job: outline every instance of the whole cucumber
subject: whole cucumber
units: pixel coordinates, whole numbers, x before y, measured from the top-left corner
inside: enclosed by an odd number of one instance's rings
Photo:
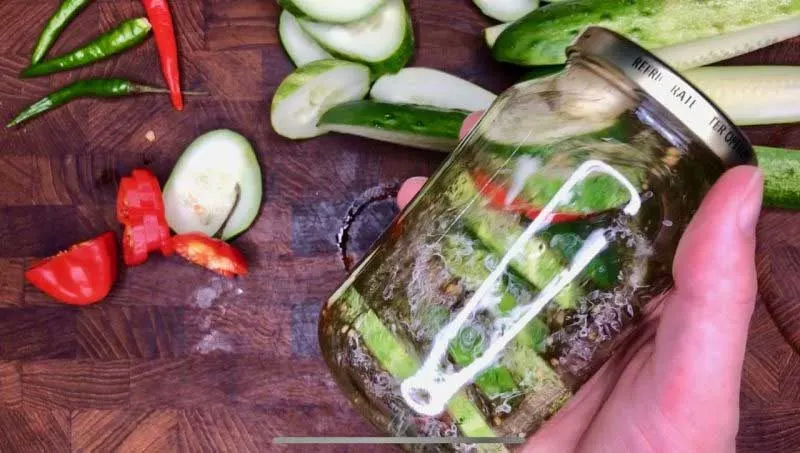
[[[761,146],[754,146],[759,165],[764,172],[765,181],[764,194],[764,203],[765,207],[792,209],[800,209],[800,150],[792,150]]]
[[[646,48],[653,49],[718,35],[734,32],[754,26],[788,19],[800,15],[800,0],[714,0],[574,0],[554,4],[535,10],[506,28],[498,37],[492,49],[494,57],[498,60],[525,66],[551,65],[564,63],[566,59],[565,50],[586,27],[593,25],[608,28],[625,36]]]

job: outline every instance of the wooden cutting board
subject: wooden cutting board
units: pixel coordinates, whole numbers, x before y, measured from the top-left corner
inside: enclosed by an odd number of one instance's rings
[[[335,245],[335,233],[351,201],[367,189],[418,175],[429,175],[441,161],[441,155],[334,134],[303,142],[284,141],[271,130],[267,116],[272,93],[291,68],[275,36],[278,9],[271,0],[171,0],[181,43],[184,88],[210,92],[209,97],[189,98],[185,112],[173,112],[165,96],[149,96],[111,101],[79,101],[14,130],[0,132],[0,451],[270,451],[273,436],[377,435],[337,390],[320,357],[315,333],[320,304],[345,276]],[[80,310],[55,304],[24,283],[23,270],[37,259],[109,229],[117,230],[113,207],[117,181],[136,167],[148,166],[164,181],[182,150],[198,135],[215,128],[232,128],[246,135],[257,148],[266,181],[264,207],[256,225],[236,242],[251,260],[251,276],[232,283],[173,259],[153,257],[146,265],[124,271],[111,297],[100,305]],[[800,360],[762,307],[755,316],[744,375],[739,452],[800,452]],[[0,4],[0,115],[4,122],[26,105],[70,81],[91,76],[119,77],[162,85],[153,39],[115,59],[66,74],[24,81],[16,76],[26,63],[39,31],[59,0],[3,0]],[[480,33],[489,22],[466,0],[412,1],[418,47],[414,64],[446,70],[499,92],[517,78],[522,71],[492,61]],[[761,245],[765,284],[764,301],[779,317],[784,334],[796,340],[800,329],[791,311],[797,302],[789,288],[800,285],[791,245],[797,244],[800,216],[790,213],[769,213],[765,218]],[[125,18],[144,14],[138,0],[99,0],[86,9],[60,39],[53,52],[67,51]],[[353,229],[356,252],[363,251],[395,214],[390,201],[370,208]],[[794,40],[743,58],[749,63],[800,64],[800,41]],[[800,126],[784,126],[750,131],[756,144],[800,147]]]

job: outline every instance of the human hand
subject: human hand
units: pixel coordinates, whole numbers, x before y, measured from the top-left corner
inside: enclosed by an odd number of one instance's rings
[[[749,323],[754,307],[757,288],[755,261],[755,230],[761,206],[764,174],[757,167],[741,166],[727,171],[711,189],[680,241],[673,267],[674,287],[665,297],[658,316],[645,326],[639,342],[604,365],[562,409],[527,441],[522,451],[534,453],[599,452],[619,453],[678,452],[726,453],[735,451],[735,440],[738,429],[740,383]],[[425,178],[411,178],[402,185],[397,198],[402,209],[425,183]],[[463,123],[462,136],[477,122],[479,115],[473,114]]]

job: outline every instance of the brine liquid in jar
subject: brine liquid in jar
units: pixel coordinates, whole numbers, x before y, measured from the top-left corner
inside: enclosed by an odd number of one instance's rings
[[[502,94],[464,141],[323,308],[319,332],[323,353],[337,381],[363,415],[389,435],[488,437],[530,435],[565,404],[604,362],[630,339],[654,301],[670,287],[672,259],[680,236],[710,186],[728,165],[673,112],[613,70],[607,70],[578,56],[560,74],[520,83]],[[438,444],[407,446],[421,451],[504,450],[502,444],[462,445]]]

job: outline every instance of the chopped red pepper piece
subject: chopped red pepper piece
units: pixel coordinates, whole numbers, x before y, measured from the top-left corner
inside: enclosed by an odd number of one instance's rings
[[[117,277],[118,267],[118,253],[115,233],[108,232],[95,238],[78,244],[49,258],[44,259],[36,263],[25,272],[25,277],[32,285],[60,302],[73,305],[86,305],[98,302],[107,296]]]
[[[121,178],[117,199],[117,217],[120,223],[127,224],[138,222],[144,215],[153,214],[164,218],[164,205],[160,185],[154,174],[146,169],[135,169],[129,177]]]
[[[171,237],[172,248],[176,254],[195,264],[209,269],[226,277],[232,277],[238,275],[246,275],[248,271],[247,263],[241,252],[226,242],[211,238],[201,233],[187,233]]]
[[[517,197],[508,202],[508,189],[504,186],[495,182],[486,174],[480,171],[472,171],[472,177],[481,194],[485,197],[491,206],[497,209],[512,212],[523,215],[532,221],[541,214],[542,208],[536,206],[524,200]],[[561,212],[555,212],[550,222],[553,224],[573,221],[583,218],[581,214]]]
[[[142,229],[126,225],[124,228],[122,243],[123,253],[123,258],[126,265],[130,266],[134,266],[142,264],[147,260],[148,256],[146,235]]]
[[[125,225],[123,237],[123,254],[125,263],[129,266],[133,266],[141,264],[146,261],[150,252],[159,251],[166,255],[171,255],[169,227],[160,219],[154,215],[146,215],[137,222]]]
[[[125,226],[123,236],[123,257],[126,264],[132,266],[144,263],[147,259],[149,253],[159,250],[166,255],[171,254],[169,238],[170,230],[165,218],[163,198],[159,182],[153,173],[146,169],[135,169],[129,177],[122,178],[117,198],[117,218]]]

